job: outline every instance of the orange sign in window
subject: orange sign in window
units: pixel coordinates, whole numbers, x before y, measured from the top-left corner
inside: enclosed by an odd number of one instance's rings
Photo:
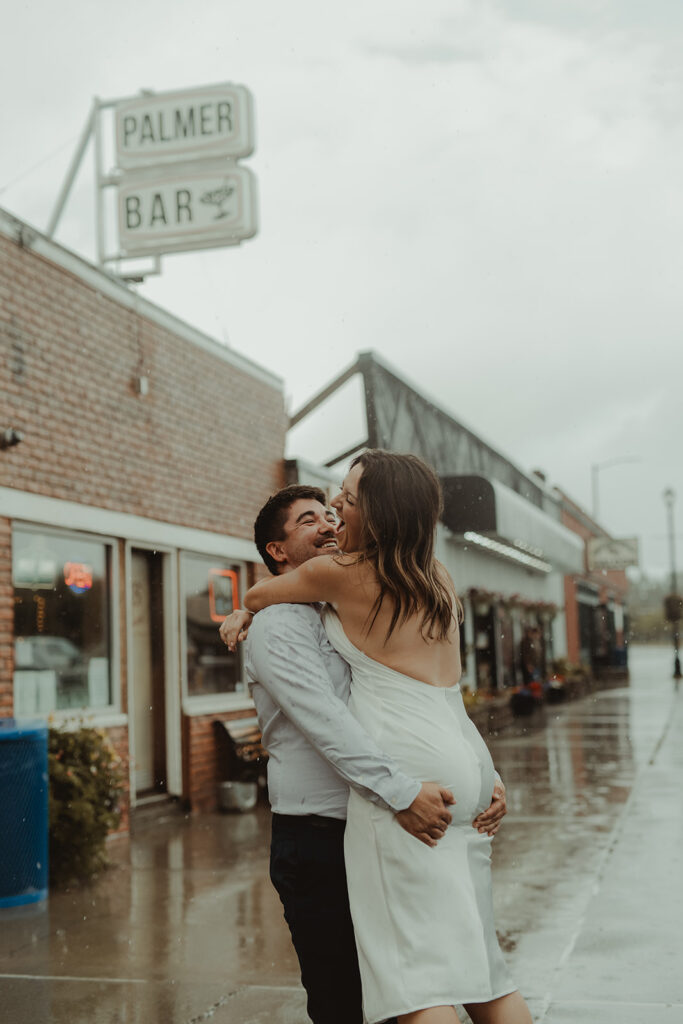
[[[235,609],[239,607],[238,586],[238,573],[232,570],[213,568],[209,570],[209,595],[210,613],[212,621],[220,623]]]
[[[64,579],[66,584],[73,592],[78,594],[83,593],[91,589],[93,584],[93,572],[91,566],[84,563],[70,562],[64,563]]]

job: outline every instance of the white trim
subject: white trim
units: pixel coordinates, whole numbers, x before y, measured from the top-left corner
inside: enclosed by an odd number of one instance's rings
[[[105,710],[84,708],[79,711],[72,708],[68,709],[56,710],[49,715],[48,724],[59,728],[63,728],[67,731],[74,731],[82,727],[89,728],[99,728],[108,729],[128,726],[128,715],[122,712],[115,712],[109,713]]]
[[[268,370],[181,320],[162,308],[132,291],[114,275],[93,265],[75,253],[54,242],[36,229],[0,208],[0,232],[16,243],[19,239],[22,245],[74,275],[84,283],[119,304],[152,321],[205,351],[281,392],[283,391],[283,380]]]
[[[10,488],[0,487],[0,515],[25,522],[60,528],[72,532],[79,531],[126,539],[141,546],[147,544],[155,547],[176,548],[248,562],[261,562],[255,544],[248,540],[135,515],[45,496]]]
[[[121,687],[121,649],[120,640],[121,628],[120,605],[120,570],[118,544],[112,539],[111,544],[111,576],[109,597],[111,603],[109,613],[110,634],[109,638],[110,654],[110,675],[112,707],[118,714],[122,714]]]
[[[182,704],[183,713],[189,717],[195,717],[231,711],[244,710],[255,711],[255,703],[243,693],[234,693],[236,694],[198,696],[194,697],[185,697]]]
[[[126,543],[124,550],[124,594],[126,649],[126,702],[129,713],[128,734],[128,746],[129,806],[131,810],[135,807],[136,797],[135,762],[135,719],[133,697],[133,664],[131,612],[132,604],[132,568],[131,547],[130,543]]]
[[[119,565],[117,538],[106,534],[92,534],[88,532],[57,525],[52,521],[25,521],[18,518],[11,521],[11,531],[17,526],[35,533],[40,529],[46,529],[47,533],[63,537],[81,538],[88,541],[101,543],[111,552],[108,561],[109,575],[107,597],[109,604],[109,657],[110,695],[111,703],[105,707],[95,708],[85,707],[75,713],[82,717],[87,714],[94,719],[121,715],[121,660],[120,656]],[[74,709],[54,709],[50,714],[58,717],[60,722],[69,718]],[[2,507],[0,497],[0,515]]]
[[[182,768],[180,690],[177,639],[178,582],[177,567],[177,554],[176,549],[126,541],[125,547],[126,633],[127,665],[127,701],[129,710],[134,707],[134,688],[132,625],[132,550],[151,550],[162,555],[162,587],[164,662],[164,677],[166,788],[167,795],[182,797]],[[137,797],[135,773],[135,716],[131,713],[129,717],[129,780],[131,809],[137,805]]]
[[[184,556],[195,552],[180,551],[178,559],[178,629],[180,660],[180,686],[183,713],[192,716],[211,713],[218,710],[228,710],[236,705],[239,707],[241,701],[247,700],[246,685],[242,679],[237,682],[246,688],[241,691],[227,691],[222,694],[210,694],[193,696],[188,693],[187,662],[187,624],[184,603],[185,583]],[[241,603],[246,580],[246,565],[242,562],[234,563],[239,570],[240,592]],[[239,651],[240,663],[244,661],[241,647]],[[223,706],[227,700],[229,704],[229,709]]]
[[[182,745],[181,722],[181,694],[179,656],[177,637],[177,625],[179,598],[178,585],[178,560],[176,552],[165,552],[162,567],[162,587],[164,638],[166,737],[166,746],[167,794],[173,796],[182,797]]]

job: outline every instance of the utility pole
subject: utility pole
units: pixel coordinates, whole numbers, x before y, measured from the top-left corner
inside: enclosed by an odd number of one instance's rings
[[[672,625],[674,652],[674,668],[673,677],[676,681],[681,679],[681,666],[679,654],[679,633],[681,614],[681,599],[678,594],[675,549],[675,533],[674,508],[676,495],[672,488],[668,488],[663,492],[663,497],[667,511],[671,577],[670,586],[671,592],[670,597],[666,599],[666,616]]]

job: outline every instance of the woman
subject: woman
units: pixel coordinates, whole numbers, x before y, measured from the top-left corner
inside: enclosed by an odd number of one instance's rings
[[[387,753],[414,777],[438,781],[454,793],[453,823],[433,850],[403,831],[392,814],[351,792],[345,842],[350,901],[359,952],[366,1018],[372,1024],[396,1015],[402,1024],[455,1024],[458,1020],[454,1005],[463,1002],[475,1024],[532,1024],[528,1008],[507,974],[493,926],[490,875],[490,837],[471,828],[471,821],[489,805],[494,783],[494,768],[485,744],[466,716],[458,684],[461,672],[458,627],[460,606],[448,574],[434,558],[434,537],[441,509],[441,490],[435,473],[415,456],[370,450],[356,459],[333,506],[339,515],[339,556],[311,559],[295,570],[258,584],[247,593],[244,605],[254,612],[272,603],[326,601],[325,626],[330,640],[352,668],[351,710]]]

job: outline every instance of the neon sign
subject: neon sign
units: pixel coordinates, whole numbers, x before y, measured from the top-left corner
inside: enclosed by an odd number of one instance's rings
[[[81,594],[87,592],[92,588],[93,582],[93,572],[92,567],[84,563],[72,562],[66,562],[64,565],[64,577],[65,583],[74,594]]]
[[[238,583],[238,574],[232,570],[213,568],[209,570],[209,598],[211,621],[221,623],[235,609],[239,607]]]

